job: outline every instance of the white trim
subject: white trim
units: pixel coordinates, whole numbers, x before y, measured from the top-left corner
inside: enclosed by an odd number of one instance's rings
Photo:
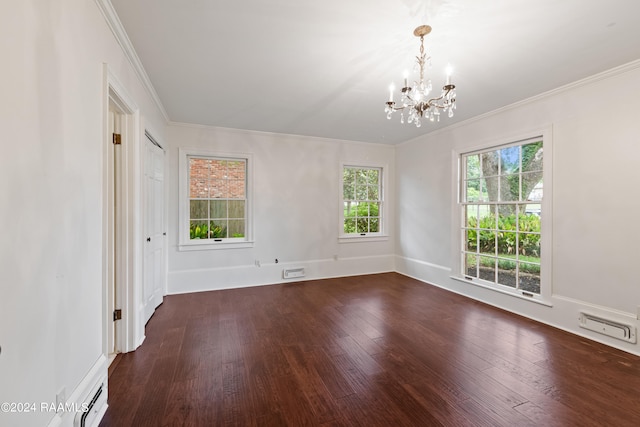
[[[125,30],[110,0],[94,0],[103,16],[108,26],[112,32],[115,38],[133,69],[135,73],[161,113],[166,123],[170,123],[168,115],[155,89],[152,84],[150,79]]]
[[[505,294],[550,306],[553,286],[552,281],[552,259],[553,237],[552,225],[553,162],[553,139],[552,124],[542,128],[512,135],[486,139],[472,147],[452,150],[452,189],[455,195],[452,199],[451,244],[452,273],[450,277],[464,283],[489,289]],[[490,148],[507,146],[517,142],[542,137],[545,154],[543,164],[544,195],[541,204],[543,213],[541,227],[544,238],[541,239],[541,286],[539,295],[535,294],[531,297],[523,295],[521,290],[511,290],[499,285],[492,285],[479,279],[469,280],[464,277],[461,272],[461,262],[460,247],[462,243],[461,221],[460,160],[461,155],[485,150]]]
[[[395,271],[395,255],[384,255],[353,257],[338,257],[326,259],[306,260],[295,260],[276,263],[270,262],[213,268],[175,270],[170,272],[169,283],[169,294],[177,294],[206,291],[272,285],[282,283],[291,283],[291,279],[283,279],[282,273],[284,269],[289,267],[304,268],[306,276],[296,281],[306,281],[333,278],[375,274]]]
[[[385,241],[389,240],[389,209],[386,202],[389,183],[389,168],[387,164],[365,161],[342,161],[340,164],[340,175],[338,185],[339,202],[338,243],[345,243],[370,242]],[[375,233],[367,233],[363,235],[357,233],[347,234],[344,233],[344,186],[343,179],[345,167],[351,168],[374,169],[380,169],[382,176],[380,187],[379,201],[381,206],[378,217],[381,218],[380,225],[380,231]]]
[[[225,132],[237,135],[250,135],[276,138],[280,139],[280,137],[285,136],[305,139],[306,141],[323,142],[336,143],[367,147],[382,147],[386,148],[393,147],[393,144],[378,143],[350,140],[346,140],[308,135],[283,133],[263,131],[243,129],[209,125],[170,121],[167,123],[171,126],[182,127],[191,129],[214,130],[220,132]]]
[[[458,128],[464,127],[469,125],[503,113],[512,110],[543,100],[559,95],[577,88],[583,87],[597,82],[618,76],[625,73],[633,71],[640,68],[640,59],[630,62],[568,84],[550,90],[493,110],[450,125],[445,127],[434,130],[397,144],[393,144],[396,148],[405,145],[421,140],[427,135],[431,137],[450,132]]]
[[[140,201],[141,187],[140,124],[139,108],[134,100],[112,72],[108,65],[103,64],[103,77],[103,170],[103,351],[108,358],[109,327],[106,323],[110,321],[109,305],[108,254],[111,249],[109,241],[110,196],[110,168],[112,167],[110,151],[113,147],[109,133],[108,121],[109,111],[109,102],[112,101],[123,114],[122,133],[122,177],[123,185],[122,204],[124,213],[120,220],[122,224],[122,238],[117,250],[122,260],[123,267],[116,281],[116,308],[122,309],[123,317],[116,325],[116,340],[115,347],[118,352],[134,351],[144,341],[144,324],[141,320],[140,303],[140,286],[142,286],[141,252],[142,248],[141,206]]]
[[[84,377],[68,397],[65,403],[72,404],[77,408],[81,408],[82,404],[87,401],[90,394],[98,385],[102,384],[103,388],[101,396],[97,401],[97,406],[92,407],[92,412],[96,413],[95,421],[91,427],[97,427],[106,412],[108,405],[107,401],[108,391],[108,362],[105,355],[101,355]],[[60,412],[56,413],[49,423],[47,427],[55,427],[61,425],[65,425],[69,426],[74,425],[74,420],[82,413],[73,412]]]
[[[397,258],[406,261],[424,266],[441,270],[446,272],[451,273],[452,269],[449,267],[420,260],[413,258],[401,256],[397,256]]]
[[[364,236],[358,235],[342,235],[338,237],[338,243],[350,243],[373,242],[380,242],[389,240],[389,235],[386,234],[370,233]]]
[[[254,162],[252,153],[223,152],[191,148],[179,148],[178,167],[179,196],[178,211],[178,251],[250,248],[254,246],[253,235],[253,172]],[[236,159],[244,159],[246,163],[246,210],[245,235],[244,239],[236,239],[230,238],[220,242],[204,241],[191,241],[188,232],[189,210],[189,188],[188,175],[189,167],[187,163],[188,156],[197,156]]]

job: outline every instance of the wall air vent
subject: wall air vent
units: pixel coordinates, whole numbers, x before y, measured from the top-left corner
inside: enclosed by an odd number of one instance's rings
[[[283,270],[283,277],[284,279],[305,277],[305,271],[303,267],[300,268],[286,269]]]
[[[582,312],[580,314],[579,321],[580,327],[593,331],[628,342],[636,343],[636,331],[635,327],[586,313]]]

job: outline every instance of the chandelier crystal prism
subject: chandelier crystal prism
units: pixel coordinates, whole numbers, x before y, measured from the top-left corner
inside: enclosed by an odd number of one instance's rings
[[[429,25],[421,25],[415,29],[413,33],[416,37],[420,37],[420,55],[415,57],[419,68],[419,81],[414,81],[413,86],[409,86],[406,71],[404,77],[404,85],[401,90],[401,99],[398,107],[394,101],[393,97],[394,85],[390,85],[390,95],[385,107],[385,113],[387,113],[387,119],[391,119],[394,112],[401,111],[401,123],[405,123],[405,112],[407,123],[414,123],[416,127],[421,127],[423,118],[432,122],[439,121],[441,112],[447,112],[449,117],[453,117],[456,106],[456,99],[455,86],[451,82],[451,71],[449,66],[447,70],[447,79],[440,96],[429,98],[432,87],[430,79],[425,82],[424,75],[425,62],[430,66],[430,59],[424,51],[424,36],[430,33],[432,29]]]

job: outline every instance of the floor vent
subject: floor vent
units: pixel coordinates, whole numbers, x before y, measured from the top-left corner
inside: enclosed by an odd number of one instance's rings
[[[628,342],[635,343],[636,341],[636,332],[635,327],[624,324],[582,312],[579,317],[580,327],[593,331]]]
[[[283,277],[284,279],[305,277],[305,272],[304,268],[294,268],[292,269],[284,269],[283,272]]]
[[[85,402],[82,405],[82,411],[77,413],[74,424],[74,427],[86,427],[97,426],[100,420],[98,417],[100,409],[106,404],[106,400],[107,398],[106,393],[103,389],[105,384],[100,383],[92,392]]]

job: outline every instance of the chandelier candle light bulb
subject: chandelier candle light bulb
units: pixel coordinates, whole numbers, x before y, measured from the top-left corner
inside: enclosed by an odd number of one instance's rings
[[[419,82],[414,82],[414,86],[410,87],[408,83],[408,71],[404,70],[404,85],[401,90],[401,106],[396,107],[396,103],[393,100],[393,83],[390,87],[390,95],[389,100],[386,104],[385,111],[389,120],[395,111],[407,109],[407,123],[414,123],[417,127],[421,127],[421,120],[425,115],[431,121],[440,120],[440,110],[447,111],[449,117],[453,117],[453,111],[456,107],[455,103],[456,99],[455,86],[451,82],[452,66],[448,65],[446,71],[446,83],[439,96],[432,98],[428,96],[432,88],[431,79],[427,80],[427,84],[425,86],[424,73],[424,66],[426,61],[430,66],[430,57],[427,57],[424,51],[424,36],[431,32],[431,27],[427,25],[418,26],[414,31],[414,35],[420,38],[420,55],[416,57],[419,68]],[[401,123],[404,123],[404,111],[401,112]]]

